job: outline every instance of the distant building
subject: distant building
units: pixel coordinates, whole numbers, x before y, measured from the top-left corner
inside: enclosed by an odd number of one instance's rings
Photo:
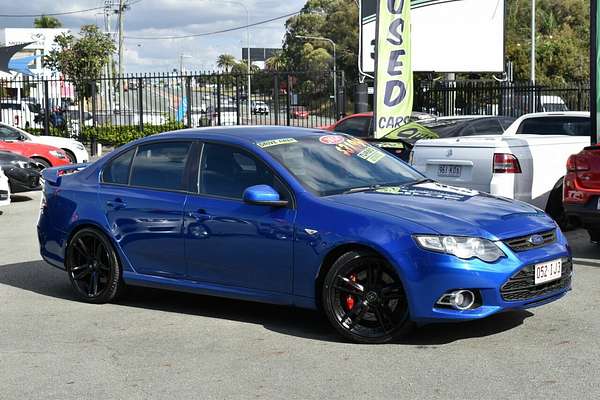
[[[54,42],[55,38],[61,34],[70,32],[70,29],[22,28],[4,28],[0,30],[0,46],[9,46],[19,44],[33,42],[14,56],[13,59],[17,59],[30,56],[38,56],[30,67],[30,69],[35,76],[44,77],[51,77],[52,71],[42,66],[42,58],[50,52],[56,46]],[[0,78],[10,77],[10,75],[0,72]]]

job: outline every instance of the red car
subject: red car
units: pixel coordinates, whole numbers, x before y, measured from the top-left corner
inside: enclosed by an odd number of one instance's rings
[[[0,140],[0,150],[12,152],[30,158],[46,168],[51,167],[55,167],[70,164],[69,158],[63,150],[55,147],[28,141],[10,141]]]
[[[291,110],[291,117],[295,119],[306,119],[309,117],[309,113],[307,109],[303,106],[293,106]]]
[[[584,148],[580,153],[571,156],[567,162],[567,174],[564,179],[563,186],[563,203],[567,217],[572,220],[581,224],[588,232],[592,241],[600,244],[600,145],[596,145]]]

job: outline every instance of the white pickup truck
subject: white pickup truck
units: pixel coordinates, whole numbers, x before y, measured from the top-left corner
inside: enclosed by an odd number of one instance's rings
[[[465,187],[499,196],[520,200],[534,205],[546,211],[560,223],[563,223],[564,213],[562,205],[562,181],[566,171],[566,162],[569,156],[590,145],[590,114],[586,112],[553,112],[528,114],[519,118],[501,135],[483,135],[442,139],[420,140],[414,146],[411,161],[412,166],[428,177],[446,184]]]

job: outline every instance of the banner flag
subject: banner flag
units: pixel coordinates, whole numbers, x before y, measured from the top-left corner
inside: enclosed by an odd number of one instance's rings
[[[413,78],[411,60],[411,36],[410,13],[411,0],[378,0],[376,30],[377,36],[375,76],[375,138],[381,138],[394,129],[408,122],[412,111],[413,101]]]

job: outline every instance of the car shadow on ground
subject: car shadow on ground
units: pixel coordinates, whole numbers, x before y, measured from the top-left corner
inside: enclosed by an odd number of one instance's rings
[[[131,287],[123,298],[118,301],[119,306],[141,308],[166,312],[238,321],[244,323],[258,324],[271,331],[287,335],[322,341],[343,342],[340,336],[335,333],[321,313],[302,309],[206,296],[155,289]],[[397,342],[397,344],[415,346],[422,348],[450,343],[471,338],[491,336],[514,328],[522,324],[525,319],[533,315],[530,311],[516,310],[499,314],[482,320],[459,323],[436,324],[419,327]],[[42,261],[29,262],[0,266],[0,284],[67,301],[78,301],[65,273],[48,265]]]
[[[11,202],[13,203],[17,203],[29,201],[34,200],[30,197],[25,195],[21,195],[13,194],[11,196]]]

